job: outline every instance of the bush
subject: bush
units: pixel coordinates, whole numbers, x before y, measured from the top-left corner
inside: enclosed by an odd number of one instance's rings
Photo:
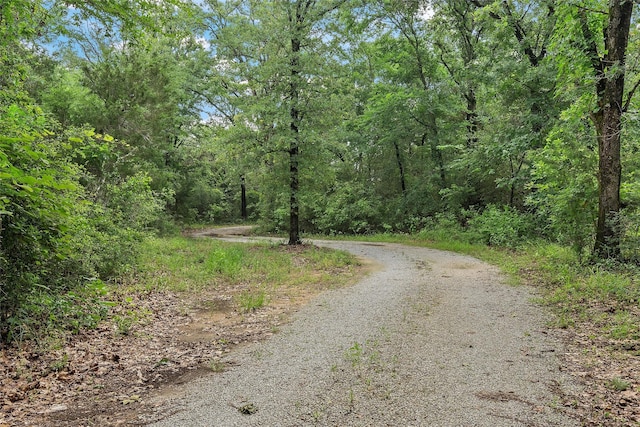
[[[469,242],[470,238],[470,233],[466,232],[457,219],[453,215],[445,213],[439,213],[434,216],[424,220],[425,224],[423,228],[418,232],[417,236],[422,239],[438,241],[452,241]]]
[[[6,320],[6,331],[5,335],[7,341],[20,341],[30,339],[45,340],[64,332],[76,333],[85,328],[95,328],[101,320],[105,318],[112,303],[105,300],[106,292],[106,286],[101,280],[93,280],[77,290],[65,292],[55,292],[43,287],[32,288],[20,304]]]
[[[73,231],[73,220],[72,211],[82,196],[82,188],[79,184],[80,169],[63,156],[63,143],[46,129],[46,122],[38,108],[12,106],[0,111],[0,340],[8,336],[8,323],[34,289],[58,290],[70,288],[85,271],[82,267],[69,271],[62,266],[73,252],[69,237]]]
[[[624,257],[628,260],[638,263],[640,260],[640,211],[630,208],[626,208],[621,211],[619,215],[622,238],[621,243],[621,249]]]
[[[187,223],[202,222],[218,222],[230,216],[231,208],[224,191],[214,187],[215,184],[202,180],[185,182],[181,191],[176,194],[176,206],[175,210],[178,217],[183,221]]]
[[[330,234],[361,234],[371,232],[379,227],[378,210],[376,204],[369,191],[360,185],[349,185],[345,184],[327,197],[325,203],[318,204],[315,209],[313,223],[319,232]]]
[[[59,323],[63,329],[74,330],[92,323],[82,320],[84,312],[92,319],[92,310],[98,309],[92,296],[84,299],[96,277],[107,280],[119,275],[135,263],[140,241],[146,236],[146,232],[161,216],[163,204],[150,189],[150,178],[142,174],[135,175],[118,183],[108,183],[105,164],[109,161],[113,138],[96,134],[90,130],[76,130],[77,135],[57,135],[47,130],[50,125],[37,108],[10,106],[0,112],[0,340],[11,340],[20,337],[37,335],[31,329]]]
[[[107,207],[112,221],[118,226],[127,228],[139,231],[149,229],[152,224],[159,219],[164,209],[164,205],[160,199],[153,194],[150,186],[151,178],[145,174],[139,173],[117,184],[109,184],[106,197],[107,201]]]
[[[524,243],[533,236],[534,226],[534,221],[531,215],[520,213],[511,207],[505,206],[501,208],[494,205],[490,205],[483,210],[481,214],[474,216],[468,220],[468,226],[469,232],[477,235],[482,243],[494,246],[509,247],[516,247]]]

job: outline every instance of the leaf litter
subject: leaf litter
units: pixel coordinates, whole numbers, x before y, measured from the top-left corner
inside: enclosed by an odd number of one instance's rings
[[[192,294],[154,291],[127,295],[109,319],[93,330],[84,330],[44,349],[35,342],[26,342],[0,349],[0,427],[17,426],[51,427],[143,425],[165,416],[155,397],[165,395],[190,380],[222,371],[232,362],[225,358],[238,346],[266,339],[275,333],[294,311],[323,290],[323,286],[291,287],[271,291],[268,305],[247,311],[238,306],[236,297],[247,290],[248,283]],[[131,307],[136,307],[134,320],[125,321],[131,314]]]

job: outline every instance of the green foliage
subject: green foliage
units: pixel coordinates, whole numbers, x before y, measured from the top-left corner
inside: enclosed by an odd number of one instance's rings
[[[73,291],[59,292],[43,287],[32,287],[18,305],[4,321],[4,339],[9,342],[33,339],[44,342],[53,336],[69,333],[77,333],[81,330],[96,327],[101,320],[105,319],[109,309],[113,305],[106,299],[107,289],[105,284],[99,280],[92,280],[84,286]]]
[[[45,129],[45,120],[38,109],[21,108],[15,104],[1,112],[0,123],[0,273],[0,334],[6,335],[6,321],[36,287],[63,287],[68,280],[74,281],[80,271],[60,271],[61,263],[72,254],[72,249],[67,240],[72,220],[71,212],[81,195],[81,188],[78,184],[79,169],[61,155],[61,142]]]
[[[78,249],[72,259],[78,264],[82,264],[87,268],[91,268],[90,272],[105,280],[116,278],[120,275],[131,270],[136,264],[140,250],[140,246],[147,234],[141,231],[115,223],[109,215],[109,211],[98,205],[86,203],[83,207],[87,215],[81,222],[83,226],[79,228],[72,241]]]
[[[512,248],[521,245],[531,238],[536,225],[532,216],[517,212],[515,209],[505,206],[501,208],[493,205],[488,205],[480,214],[472,216],[468,221],[469,231],[478,235],[482,242],[488,245]]]
[[[254,311],[262,307],[268,303],[268,296],[263,288],[258,290],[244,290],[237,296],[237,300],[238,304],[243,311],[246,312]]]
[[[587,122],[578,120],[582,112],[575,106],[565,112],[563,116],[564,120],[551,133],[544,147],[535,157],[533,176],[534,180],[533,187],[536,191],[529,195],[527,202],[537,210],[539,217],[548,219],[550,226],[550,235],[556,236],[558,241],[570,245],[581,260],[584,252],[592,243],[597,210],[597,182],[594,172],[597,162],[596,143]]]
[[[623,209],[619,216],[622,237],[621,246],[622,253],[626,260],[636,263],[640,261],[640,211],[635,205],[633,208],[627,209]]]
[[[62,126],[64,128],[71,126],[81,126],[94,121],[96,112],[104,108],[104,101],[100,98],[88,88],[82,84],[82,75],[80,71],[76,69],[68,70],[58,65],[54,71],[50,82],[44,87],[42,92],[34,95],[39,97],[44,110],[52,114]]]
[[[92,318],[90,305],[77,304],[75,291],[82,293],[88,278],[95,275],[105,280],[120,274],[135,263],[138,245],[144,236],[144,230],[157,219],[162,206],[151,191],[149,178],[142,174],[136,175],[118,184],[105,184],[104,160],[109,158],[111,138],[87,130],[79,132],[79,136],[56,135],[46,129],[48,123],[38,109],[21,108],[15,105],[7,108],[2,117],[2,134],[0,140],[0,269],[2,276],[0,283],[0,334],[7,340],[34,334],[26,331],[48,319],[68,324],[72,331],[86,325],[83,320],[74,321],[84,311]],[[94,190],[102,186],[101,196],[88,194],[81,183]],[[37,320],[32,325],[29,316]],[[72,312],[75,306],[80,312]]]
[[[313,222],[317,230],[322,233],[333,234],[366,234],[379,227],[379,208],[368,190],[359,185],[344,184],[334,191],[318,201]]]
[[[245,257],[245,249],[239,246],[235,246],[224,250],[214,250],[208,255],[204,261],[205,266],[211,273],[220,275],[226,277],[232,278],[241,270],[243,261]]]
[[[202,180],[198,180],[188,185],[184,190],[176,194],[176,199],[175,203],[177,216],[183,221],[187,223],[205,222],[210,223],[217,223],[231,216],[230,211],[230,204],[222,189],[214,187],[215,183]]]
[[[117,184],[108,184],[105,197],[107,201],[106,206],[110,211],[110,216],[115,226],[124,227],[134,230],[144,230],[149,229],[150,225],[157,221],[164,207],[162,201],[155,195],[151,189],[151,178],[144,173],[138,173]]]
[[[620,378],[615,378],[611,379],[608,384],[611,389],[619,392],[627,390],[631,388],[632,384],[630,381]]]
[[[438,242],[451,241],[469,242],[469,237],[460,223],[452,214],[438,214],[434,216],[426,219],[423,228],[416,233],[416,238],[421,239]]]
[[[359,342],[355,342],[351,347],[345,350],[344,357],[347,361],[351,362],[352,366],[358,366],[362,361],[364,351],[363,346]]]

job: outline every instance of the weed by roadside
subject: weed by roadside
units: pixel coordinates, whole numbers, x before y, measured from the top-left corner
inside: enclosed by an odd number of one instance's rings
[[[242,311],[245,312],[254,311],[262,307],[268,303],[268,296],[263,288],[256,290],[245,290],[240,293],[237,297],[238,304]]]

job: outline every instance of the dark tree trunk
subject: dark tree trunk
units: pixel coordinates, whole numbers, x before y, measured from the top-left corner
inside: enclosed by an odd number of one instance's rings
[[[464,96],[467,102],[466,120],[467,122],[467,148],[471,148],[476,146],[478,142],[478,135],[477,137],[478,126],[477,100],[474,89],[469,89]]]
[[[242,219],[246,221],[248,217],[247,210],[246,188],[245,176],[241,176],[241,215]]]
[[[615,108],[605,108],[605,111],[598,112],[593,119],[597,130],[599,153],[599,168],[598,172],[599,194],[599,206],[594,253],[597,258],[618,258],[620,254],[620,230],[618,224],[618,216],[620,208],[620,189],[621,173],[620,150],[620,125],[621,113]]]
[[[290,206],[289,245],[297,245],[302,244],[299,231],[299,202],[298,198],[299,188],[299,163],[300,141],[300,131],[299,126],[301,113],[299,107],[300,90],[299,85],[301,41],[299,35],[299,30],[303,20],[300,8],[300,1],[296,10],[295,21],[291,22],[293,32],[291,40],[290,79],[289,85],[290,109],[290,123],[291,137],[289,147],[289,168]]]
[[[400,183],[403,197],[406,197],[406,183],[404,167],[401,154],[400,148],[398,143],[394,140],[394,146],[396,158],[397,163],[399,171]]]
[[[297,137],[291,143],[289,152],[290,160],[290,221],[289,238],[288,245],[298,245],[302,243],[299,232],[299,203],[298,199],[299,183],[298,157],[299,153],[299,149]],[[292,124],[292,132],[298,132],[297,125]]]
[[[621,170],[621,119],[625,108],[623,104],[625,79],[625,63],[633,4],[632,0],[612,0],[610,3],[608,25],[604,33],[606,52],[603,57],[599,56],[594,36],[589,29],[585,11],[581,13],[583,33],[587,42],[587,52],[595,72],[598,109],[591,117],[596,129],[598,144],[599,166],[598,170],[599,198],[598,218],[594,248],[594,256],[598,258],[621,258],[620,246],[621,232],[619,225]]]

